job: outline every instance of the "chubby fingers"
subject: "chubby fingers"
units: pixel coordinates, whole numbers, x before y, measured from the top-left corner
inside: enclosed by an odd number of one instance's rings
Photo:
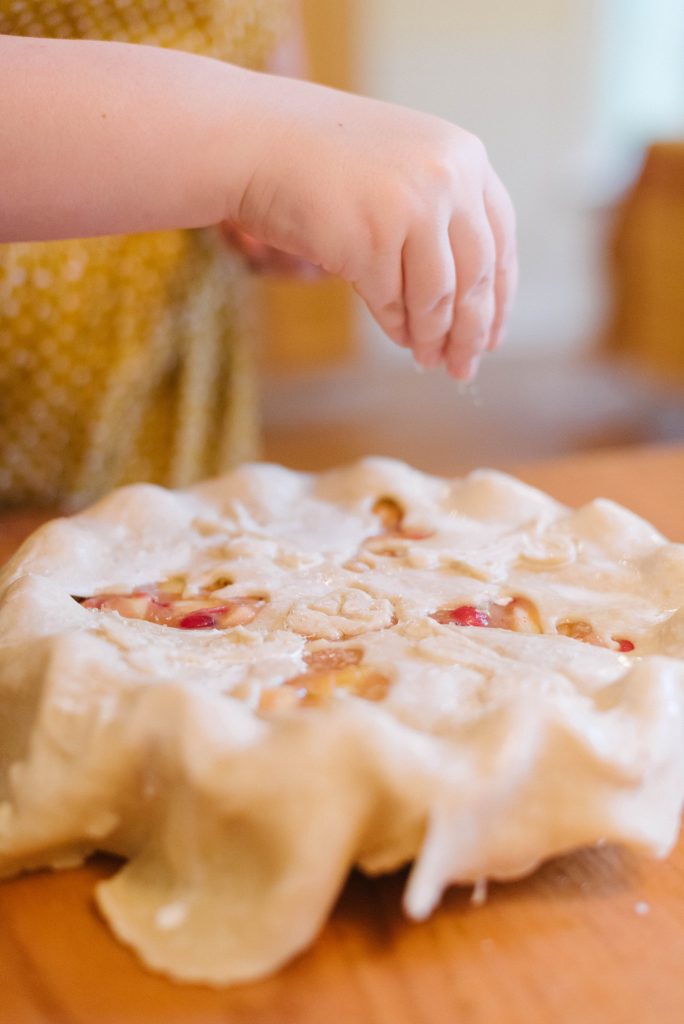
[[[402,343],[410,345],[418,364],[432,368],[444,360],[449,375],[468,381],[476,374],[482,354],[497,345],[501,339],[513,300],[517,278],[514,212],[508,195],[492,170],[487,191],[452,220],[447,228],[434,222],[415,225],[402,248],[402,274],[403,306],[395,304],[396,313],[401,322]]]
[[[399,345],[411,348],[418,363],[426,367],[433,367],[444,361],[449,375],[469,381],[477,371],[482,354],[497,345],[501,339],[514,297],[517,280],[514,210],[506,191],[491,168],[486,173],[485,188],[467,203],[461,203],[451,220],[434,216],[415,220],[401,242],[395,236],[381,253],[376,253],[369,274],[362,276],[355,285],[383,330]]]
[[[420,222],[407,237],[402,250],[402,275],[406,333],[416,361],[424,367],[435,367],[442,361],[445,344],[452,321],[456,289],[456,269],[451,249],[447,220],[440,226],[431,221]]]
[[[494,286],[495,296],[495,313],[487,347],[492,350],[501,342],[516,292],[518,277],[515,212],[510,197],[495,172],[491,168],[484,194],[485,208],[496,246],[496,260]]]
[[[424,367],[435,367],[445,360],[449,374],[466,380],[475,374],[480,355],[486,350],[495,313],[494,285],[496,253],[493,235],[483,209],[479,217],[468,216],[467,220],[436,228],[433,221],[414,225],[401,246],[401,257],[376,260],[371,281],[364,281],[365,288],[358,288],[373,315],[386,334],[401,346],[410,347],[417,362]]]
[[[477,371],[482,354],[496,347],[502,339],[515,294],[518,274],[515,231],[515,213],[507,192],[493,170],[489,168],[481,202],[469,204],[466,215],[453,221],[450,230],[453,255],[458,283],[453,321],[444,350],[444,356],[448,372],[456,378],[471,380]]]
[[[487,349],[496,313],[495,279],[496,275],[496,244],[483,204],[469,206],[465,216],[453,221],[450,227],[451,245],[458,283],[452,321],[446,340],[443,353],[448,373],[458,379],[469,380],[476,374],[481,356]]]
[[[441,228],[435,228],[434,222],[426,220],[414,227],[404,240],[397,258],[396,253],[377,260],[370,285],[358,289],[366,301],[373,316],[389,337],[403,347],[411,348],[417,362],[424,367],[434,367],[442,361],[444,348],[452,320],[456,285],[456,273],[446,220]]]

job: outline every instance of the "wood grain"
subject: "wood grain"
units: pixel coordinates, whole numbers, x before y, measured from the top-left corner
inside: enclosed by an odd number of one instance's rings
[[[114,862],[102,857],[79,870],[32,875],[0,884],[0,1024],[286,1024],[347,1024],[538,1024],[680,1024],[684,1017],[684,842],[667,861],[654,862],[614,848],[580,853],[556,860],[522,882],[492,887],[485,907],[472,907],[467,890],[453,889],[431,921],[411,925],[401,917],[402,873],[375,881],[353,874],[326,929],[313,948],[270,980],[223,991],[176,985],[143,971],[129,952],[116,943],[97,916],[91,897],[93,883],[113,870]],[[684,448],[611,452],[520,468],[518,475],[575,505],[599,494],[622,501],[648,517],[673,539],[684,540]],[[15,517],[0,528],[0,555],[5,554],[36,521]]]

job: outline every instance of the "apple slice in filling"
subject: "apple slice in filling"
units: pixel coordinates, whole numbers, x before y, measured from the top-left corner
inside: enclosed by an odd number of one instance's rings
[[[209,593],[201,592],[195,596],[184,598],[176,591],[167,591],[163,584],[137,589],[129,594],[106,593],[83,599],[78,599],[82,607],[104,611],[113,611],[126,618],[133,618],[181,629],[195,630],[202,629],[226,629],[251,622],[265,602],[263,597],[218,598]]]
[[[622,653],[629,653],[635,649],[635,645],[630,639],[613,636],[609,638],[604,637],[595,631],[589,622],[582,620],[571,620],[567,619],[559,622],[556,627],[559,634],[596,646],[618,651]]]
[[[525,634],[543,634],[542,623],[538,608],[530,599],[523,596],[515,596],[508,600],[487,602],[484,606],[464,605],[439,609],[429,616],[441,624],[462,626],[498,628]],[[615,636],[606,638],[597,633],[588,621],[566,619],[557,623],[556,632],[560,634],[582,642],[628,654],[636,648],[630,639]]]
[[[369,666],[360,665],[364,652],[359,648],[337,648],[327,647],[308,652],[304,659],[309,667],[307,671],[287,680],[281,685],[269,688],[262,692],[258,710],[264,713],[276,713],[299,707],[319,707],[332,698],[336,690],[342,690],[356,697],[375,702],[383,700],[390,688],[390,680],[384,673]]]

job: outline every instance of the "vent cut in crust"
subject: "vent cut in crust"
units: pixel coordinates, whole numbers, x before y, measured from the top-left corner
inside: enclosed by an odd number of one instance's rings
[[[675,842],[684,792],[684,547],[669,543],[642,519],[603,499],[573,511],[503,474],[484,470],[454,481],[427,476],[397,461],[370,458],[346,468],[310,476],[270,465],[253,465],[179,493],[142,485],[120,489],[77,517],[50,522],[27,541],[0,576],[0,870],[6,877],[31,868],[74,866],[99,849],[124,857],[122,869],[96,889],[97,903],[114,932],[150,967],[180,980],[226,984],[264,976],[312,943],[353,865],[372,875],[413,862],[403,903],[409,918],[429,916],[448,884],[521,877],[545,859],[580,846],[615,841],[663,857]]]

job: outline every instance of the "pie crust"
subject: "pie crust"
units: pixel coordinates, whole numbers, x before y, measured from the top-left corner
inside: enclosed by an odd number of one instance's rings
[[[647,523],[605,499],[572,511],[505,474],[480,470],[458,480],[435,479],[394,460],[371,459],[315,476],[258,463],[178,493],[143,484],[120,489],[78,516],[51,522],[31,536],[0,575],[0,870],[6,877],[28,869],[77,865],[98,849],[124,857],[122,868],[96,888],[97,905],[114,931],[148,966],[183,981],[226,984],[265,976],[309,945],[322,927],[352,865],[374,875],[413,862],[403,903],[409,918],[429,916],[448,884],[521,877],[547,858],[589,844],[616,842],[662,857],[676,840],[684,792],[684,547],[669,543]]]

